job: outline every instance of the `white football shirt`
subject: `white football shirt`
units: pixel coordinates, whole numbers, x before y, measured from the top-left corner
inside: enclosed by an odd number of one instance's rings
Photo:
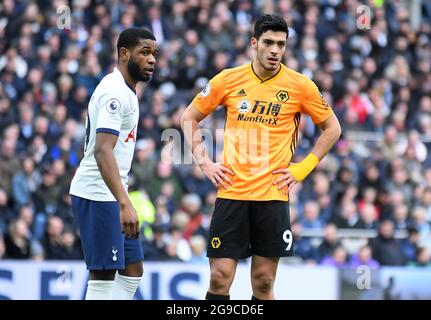
[[[89,102],[86,124],[86,130],[84,156],[71,183],[70,194],[91,200],[102,201],[117,201],[105,183],[101,175],[94,156],[96,137],[96,133],[109,133],[119,136],[113,151],[119,170],[122,183],[126,191],[128,190],[127,181],[133,157],[137,133],[137,127],[139,119],[139,106],[137,97],[134,91],[125,81],[119,70],[116,67],[113,72],[105,76],[96,88]]]

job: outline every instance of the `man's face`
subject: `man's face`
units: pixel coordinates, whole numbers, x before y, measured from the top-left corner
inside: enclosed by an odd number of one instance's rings
[[[253,37],[251,41],[253,47],[257,52],[257,61],[261,64],[263,68],[269,71],[273,71],[278,69],[284,54],[286,47],[286,38],[287,34],[285,32],[268,30],[262,34],[258,40]]]
[[[148,82],[151,78],[155,69],[156,59],[158,52],[158,48],[156,43],[154,40],[146,39],[142,39],[137,46],[133,48],[130,52],[130,56],[127,65],[128,70],[130,75],[137,81]]]

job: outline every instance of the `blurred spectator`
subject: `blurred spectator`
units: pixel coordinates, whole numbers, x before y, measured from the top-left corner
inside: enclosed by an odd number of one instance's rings
[[[376,189],[372,187],[364,187],[364,189],[362,190],[360,199],[358,201],[358,207],[359,211],[363,211],[362,210],[365,205],[370,204],[375,208],[376,212],[376,218],[379,214],[379,209],[377,205],[377,195],[378,193]]]
[[[5,242],[4,239],[3,234],[0,233],[0,260],[4,258],[5,258],[6,250]]]
[[[203,216],[201,212],[201,206],[202,202],[200,198],[197,194],[187,194],[183,196],[181,204],[181,209],[188,215],[189,219],[187,224],[185,228],[183,236],[185,239],[190,241],[191,237],[195,235],[201,235],[207,237],[208,235],[206,230],[202,226]]]
[[[402,204],[395,207],[394,210],[394,216],[393,214],[394,222],[394,226],[396,230],[407,230],[410,225],[408,208],[406,204],[402,202]]]
[[[334,204],[332,198],[332,192],[330,188],[330,181],[326,173],[320,172],[316,172],[313,178],[313,194],[310,198],[317,200],[319,207],[319,220],[323,223],[327,223],[331,219],[333,214]]]
[[[426,219],[426,212],[424,208],[422,207],[417,207],[413,209],[412,218],[412,222],[414,227],[418,230],[420,238],[420,242],[422,245],[426,245],[430,244],[431,240],[430,238],[431,230],[431,225]]]
[[[372,204],[370,203],[365,203],[360,211],[360,223],[359,227],[361,228],[368,229],[376,229],[378,222],[377,224],[378,219],[378,215],[376,207]]]
[[[216,198],[216,193],[217,192],[213,191],[208,193],[207,194],[204,201],[202,209],[202,213],[207,217],[211,215],[212,215],[215,204]]]
[[[25,222],[27,226],[28,229],[31,230],[33,225],[34,216],[34,212],[32,207],[28,205],[24,206],[22,206],[19,211],[18,219],[19,219]],[[29,235],[31,236],[31,231],[29,231]]]
[[[154,223],[156,219],[156,210],[149,198],[147,194],[144,189],[135,190],[135,186],[129,182],[129,196],[130,200],[138,215],[140,230],[141,228],[141,233],[143,237],[148,237],[151,233],[151,229],[150,225]]]
[[[424,247],[419,247],[416,251],[416,258],[414,263],[410,264],[411,266],[422,267],[431,267],[431,257],[430,253],[428,249]]]
[[[347,250],[341,245],[339,245],[334,248],[332,254],[322,259],[322,260],[319,265],[329,266],[333,266],[339,268],[343,268],[348,266],[348,255]]]
[[[300,221],[303,228],[314,229],[319,229],[323,228],[324,225],[319,216],[319,211],[320,209],[318,204],[316,201],[312,201],[310,200],[305,203],[304,207],[304,211],[302,219]]]
[[[361,177],[360,186],[361,189],[370,188],[372,188],[377,191],[377,196],[382,192],[383,186],[382,175],[376,163],[374,162],[368,161],[364,166],[363,170],[365,174]]]
[[[360,217],[357,209],[357,205],[352,201],[344,201],[341,206],[340,211],[340,215],[335,217],[334,222],[338,229],[339,228],[361,228],[363,225],[360,219]]]
[[[148,16],[147,17],[148,21],[144,25],[149,27],[152,31],[155,36],[159,45],[163,44],[164,42],[170,35],[171,30],[169,29],[169,25],[166,20],[164,16],[162,18],[161,9],[158,5],[153,5],[148,8],[147,12]]]
[[[408,234],[407,238],[402,240],[402,250],[405,258],[407,262],[411,262],[415,261],[416,257],[416,252],[419,246],[420,242],[420,236],[418,230],[414,227],[410,226],[407,230]]]
[[[152,238],[148,239],[144,238],[143,245],[143,250],[145,254],[145,259],[157,261],[160,260],[164,260],[168,258],[168,257],[165,251],[166,245],[166,238],[164,234],[164,229],[159,225],[152,225]]]
[[[208,263],[208,258],[206,257],[206,253],[207,241],[205,237],[200,235],[195,235],[190,238],[190,245],[192,252],[192,256],[189,262],[192,263]]]
[[[380,144],[380,147],[386,159],[393,159],[397,156],[396,147],[397,132],[396,128],[392,125],[390,125],[386,127],[383,140]]]
[[[3,94],[2,90],[1,81],[0,84],[0,128],[4,128],[16,121],[11,109],[11,103],[9,99]]]
[[[203,32],[202,40],[206,48],[215,53],[219,53],[223,50],[227,50],[231,48],[232,43],[229,35],[225,29],[222,21],[218,16],[214,16],[210,18],[207,28]],[[217,71],[212,71],[210,76],[214,76],[219,71],[221,71],[221,69]]]
[[[30,247],[30,237],[29,230],[25,221],[21,220],[14,220],[9,224],[9,228],[8,232],[5,237],[6,255],[9,259],[26,259],[30,258],[31,254]]]
[[[16,209],[18,209],[22,206],[32,203],[32,195],[37,189],[41,182],[41,178],[39,172],[35,168],[34,160],[30,157],[25,157],[22,161],[22,170],[13,176],[12,183],[12,194]]]
[[[150,180],[145,187],[152,200],[154,199],[160,194],[162,189],[162,185],[166,182],[172,183],[173,189],[173,197],[176,203],[180,202],[182,190],[181,186],[177,177],[173,170],[172,164],[161,161],[157,163],[156,171]]]
[[[316,264],[319,257],[318,249],[314,247],[310,238],[303,237],[301,236],[302,230],[302,225],[298,223],[293,223],[291,229],[292,227],[292,233],[294,241],[293,240],[292,248],[294,255],[302,259],[303,262],[309,264]]]
[[[8,198],[6,192],[2,189],[0,187],[0,235],[1,233],[5,234],[6,233],[8,224],[15,218],[15,214],[13,210],[8,206]]]
[[[388,220],[383,220],[379,226],[379,232],[377,238],[371,240],[369,244],[372,250],[373,254],[373,258],[378,261],[379,264],[387,266],[399,266],[405,264],[405,257],[401,246],[401,242],[394,238],[394,225],[392,221]]]
[[[6,193],[9,197],[11,195],[12,187],[12,180],[14,175],[18,172],[20,167],[19,160],[16,158],[15,153],[16,141],[9,139],[2,139],[0,153],[0,175],[1,177],[0,182],[0,186]]]
[[[44,250],[42,245],[39,241],[35,240],[36,241],[32,241],[31,246],[31,259],[39,262],[45,260],[45,255]]]
[[[178,261],[189,261],[192,256],[192,252],[189,244],[183,237],[183,230],[178,226],[174,224],[170,231],[168,240],[166,244],[165,251],[167,255],[169,260]]]
[[[205,177],[201,170],[198,166],[194,165],[191,173],[186,175],[183,179],[184,190],[189,193],[195,193],[200,196],[203,201],[207,194],[215,189],[214,185]]]
[[[423,194],[421,200],[421,205],[426,211],[426,215],[425,213],[426,219],[427,221],[431,223],[431,185],[426,188],[424,189]],[[431,184],[431,180],[430,183]]]
[[[356,268],[363,265],[370,267],[372,269],[376,269],[379,267],[379,263],[375,260],[372,257],[372,251],[370,247],[371,246],[365,245],[360,248],[358,253],[351,256],[350,258],[349,267],[357,269]]]
[[[62,190],[62,186],[58,184],[58,178],[52,168],[45,168],[42,174],[42,180],[41,184],[35,192],[34,195],[34,202],[37,213],[48,215],[52,215],[56,212],[58,204],[58,200],[60,199],[60,194]]]
[[[88,99],[88,92],[87,88],[81,85],[82,86],[79,86],[74,90],[73,95],[68,98],[66,102],[66,105],[68,109],[68,116],[78,121],[81,119],[82,112],[87,108]]]
[[[63,253],[61,257],[61,258],[67,260],[82,260],[83,258],[83,253],[81,249],[81,246],[73,231],[69,230],[65,230],[62,235],[62,242]]]
[[[63,189],[59,196],[57,209],[55,215],[59,217],[63,222],[65,226],[69,229],[72,229],[76,231],[77,227],[77,222],[71,206],[71,196],[68,191],[68,189]]]
[[[135,158],[132,163],[131,172],[135,180],[136,188],[145,188],[146,185],[150,180],[155,170],[157,161],[154,157],[155,145],[154,141],[151,139],[143,139],[137,141],[135,147]]]
[[[326,225],[324,238],[318,248],[319,256],[319,261],[328,256],[332,255],[335,248],[341,244],[341,243],[337,238],[337,229],[335,225],[331,223]]]
[[[45,259],[50,260],[63,259],[64,257],[62,232],[63,234],[64,226],[63,221],[59,218],[55,216],[52,216],[47,219],[45,234],[43,239],[42,244],[44,248],[45,255]]]

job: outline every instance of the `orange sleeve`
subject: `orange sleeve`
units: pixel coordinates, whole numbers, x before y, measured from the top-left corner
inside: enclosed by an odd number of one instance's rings
[[[315,83],[311,79],[306,78],[304,85],[304,94],[302,102],[302,112],[308,114],[312,119],[315,124],[321,123],[328,119],[333,113],[332,108],[327,104]]]
[[[205,88],[193,99],[192,104],[201,112],[206,115],[212,113],[216,108],[224,103],[225,89],[225,72],[221,72],[218,74],[208,82]]]

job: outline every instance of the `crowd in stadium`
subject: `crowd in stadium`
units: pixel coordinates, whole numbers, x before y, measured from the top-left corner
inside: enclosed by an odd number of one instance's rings
[[[249,44],[253,21],[263,13],[279,13],[287,20],[290,30],[284,64],[314,80],[340,120],[344,134],[334,148],[308,179],[290,192],[290,205],[295,261],[341,267],[365,264],[373,268],[383,265],[431,266],[431,5],[430,1],[288,0],[264,0],[212,1],[208,0],[158,1],[109,0],[103,1],[23,1],[3,0],[0,6],[0,259],[28,259],[39,260],[83,258],[69,193],[70,182],[82,156],[87,103],[98,82],[113,69],[116,59],[116,40],[119,32],[130,26],[147,26],[154,32],[161,51],[157,59],[157,71],[148,86],[139,85],[137,93],[140,104],[140,119],[135,156],[130,175],[130,195],[141,217],[145,259],[206,263],[206,237],[216,196],[215,188],[196,166],[178,161],[186,151],[181,143],[174,143],[163,136],[166,129],[180,129],[180,117],[185,108],[210,79],[221,70],[249,62],[254,56]],[[213,159],[220,159],[225,111],[221,108],[202,123],[212,132],[215,143],[207,143]],[[302,116],[298,147],[293,160],[300,160],[307,154],[319,131],[309,118]],[[349,246],[347,240],[337,234],[341,229],[375,231],[379,236],[361,238],[360,246]],[[69,3],[71,16],[70,29],[59,25],[58,6]],[[363,4],[370,5],[372,17],[358,16],[357,7]],[[306,236],[313,231],[322,232],[323,238]],[[419,12],[411,7],[412,3],[419,3]]]

